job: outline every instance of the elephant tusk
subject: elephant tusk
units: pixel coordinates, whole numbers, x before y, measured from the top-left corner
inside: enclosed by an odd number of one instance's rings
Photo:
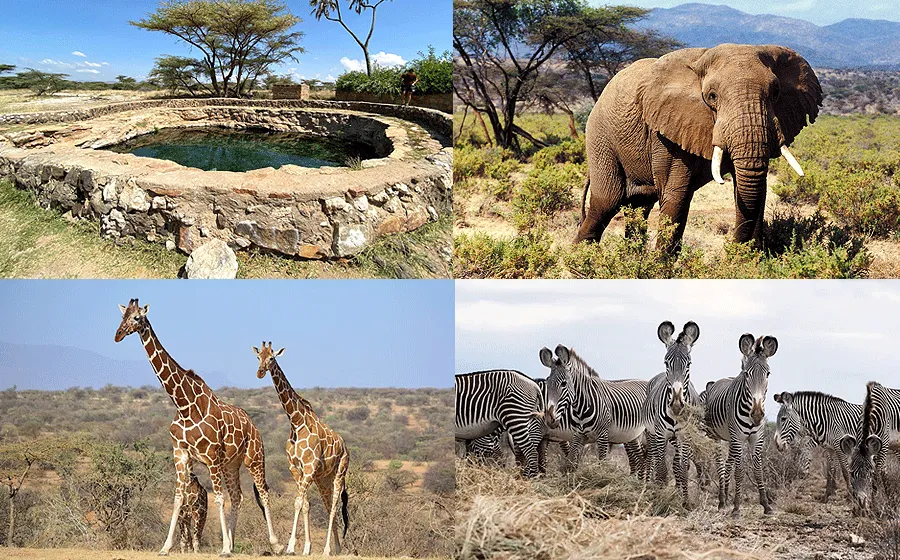
[[[714,146],[714,149],[711,166],[713,179],[719,184],[724,184],[724,180],[721,175],[721,166],[723,155],[723,149],[718,146]]]
[[[781,153],[784,158],[797,174],[801,177],[805,175],[803,170],[793,155],[785,145],[781,145]]]

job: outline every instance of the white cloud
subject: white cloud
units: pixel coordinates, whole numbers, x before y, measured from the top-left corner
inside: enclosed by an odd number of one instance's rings
[[[75,56],[81,57],[85,57],[88,56],[79,51],[73,51],[71,54]]]
[[[100,63],[96,63],[85,61],[83,64],[88,67],[98,68],[102,66],[102,64]]]
[[[399,55],[382,51],[370,56],[373,63],[383,67],[395,67],[405,65],[407,61]],[[341,65],[349,71],[366,71],[365,60],[351,59],[347,57],[342,57],[340,61]]]
[[[79,69],[75,72],[82,73],[86,73],[97,74],[101,73],[97,70],[91,69]]]
[[[109,64],[108,62],[102,62],[101,65],[106,66],[110,65]]]
[[[323,81],[328,82],[332,82],[336,81],[337,78],[331,74],[329,73],[323,80]]]
[[[601,298],[595,298],[593,302],[584,300],[564,302],[521,303],[509,301],[480,300],[457,302],[456,309],[456,328],[463,331],[490,332],[512,332],[556,325],[565,325],[599,318],[619,315],[625,310],[624,306]]]
[[[46,65],[56,66],[64,68],[73,68],[77,65],[70,63],[68,63],[47,58],[46,58],[42,60],[41,59],[40,63]]]

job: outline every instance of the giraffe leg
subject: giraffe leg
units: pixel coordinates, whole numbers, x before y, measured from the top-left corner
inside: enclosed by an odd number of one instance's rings
[[[220,556],[227,557],[231,556],[232,545],[226,520],[225,503],[225,499],[226,483],[225,479],[224,466],[215,463],[209,466],[210,476],[213,488],[214,499],[219,511],[220,522],[223,545]]]
[[[305,538],[304,555],[310,554],[311,544],[309,530],[309,521],[308,516],[309,504],[307,494],[308,489],[312,482],[312,475],[306,475],[303,471],[292,464],[290,469],[298,485],[298,494],[295,500],[295,514],[292,532],[285,553],[288,554],[295,554],[297,528],[301,513],[304,519]]]
[[[245,464],[252,477],[255,487],[259,497],[259,501],[262,505],[264,516],[266,520],[269,538],[269,542],[273,552],[276,556],[282,552],[282,548],[274,531],[269,499],[268,486],[265,477],[264,458],[261,454],[253,454],[251,449],[245,459]]]
[[[324,476],[319,478],[315,481],[321,496],[322,502],[328,513],[329,520],[332,520],[334,507],[333,500],[333,487],[336,476]],[[323,555],[328,556],[331,551],[331,543],[333,539],[333,532],[331,523],[329,522],[324,549]]]
[[[236,462],[235,464],[227,466],[225,475],[226,483],[226,489],[229,495],[230,503],[228,522],[228,537],[233,550],[235,539],[234,535],[238,517],[242,503],[242,493],[240,483],[240,462]]]
[[[349,465],[349,455],[345,452],[341,459],[337,472],[332,481],[333,490],[331,497],[331,505],[328,529],[324,554],[328,557],[332,552],[336,555],[340,553],[340,541],[336,527],[334,522],[336,514],[339,508],[339,503],[342,494],[345,490],[345,485],[346,475]]]
[[[177,479],[175,493],[173,503],[173,511],[167,538],[158,555],[168,555],[169,551],[174,543],[175,532],[178,525],[184,497],[187,490],[190,467],[190,458],[186,449],[174,448],[173,453],[175,464]]]

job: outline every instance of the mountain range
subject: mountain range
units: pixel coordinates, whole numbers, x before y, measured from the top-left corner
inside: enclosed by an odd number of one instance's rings
[[[0,390],[15,386],[19,389],[63,390],[74,387],[84,387],[101,388],[106,385],[125,387],[158,386],[158,381],[146,359],[140,360],[117,360],[92,351],[73,347],[52,345],[30,345],[16,344],[0,341]],[[228,377],[220,372],[197,372],[211,379],[215,379],[214,385],[220,385],[223,379],[228,384]]]
[[[722,5],[690,3],[670,8],[655,8],[636,27],[642,29],[651,28],[673,37],[691,47],[711,47],[721,43],[776,44],[792,48],[806,58],[814,67],[841,68],[859,68],[893,70],[900,70],[900,22],[864,19],[848,19],[826,26],[819,26],[804,20],[772,15],[753,15]]]

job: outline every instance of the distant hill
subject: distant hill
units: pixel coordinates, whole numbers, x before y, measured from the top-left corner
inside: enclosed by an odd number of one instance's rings
[[[155,386],[159,383],[146,359],[142,360],[116,360],[91,351],[72,347],[51,345],[22,345],[0,341],[0,390],[15,386],[21,390],[29,389],[64,390],[73,387],[89,387],[100,388],[108,384],[116,386],[137,387],[148,385]]]
[[[652,28],[671,36],[691,47],[711,47],[721,43],[777,44],[789,47],[799,52],[815,67],[842,68],[864,68],[890,70],[900,70],[900,23],[882,20],[849,19],[827,26],[819,26],[804,20],[771,15],[753,15],[722,5],[688,3],[668,9],[662,8],[653,9],[647,17],[639,23],[638,28]]]

